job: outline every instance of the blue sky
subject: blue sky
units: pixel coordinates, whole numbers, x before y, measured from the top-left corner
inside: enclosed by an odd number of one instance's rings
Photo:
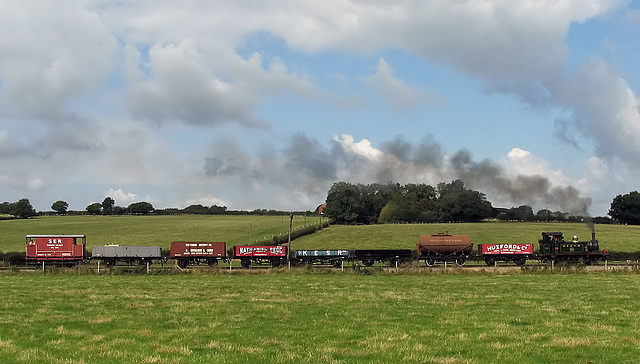
[[[0,67],[0,201],[29,198],[37,210],[49,210],[52,203],[62,198],[76,211],[110,196],[122,207],[138,201],[149,201],[157,208],[218,204],[233,209],[270,208],[288,210],[311,210],[324,201],[331,185],[339,180],[357,183],[390,182],[435,184],[461,178],[467,186],[485,193],[494,206],[507,207],[523,205],[604,216],[614,196],[638,189],[640,152],[640,66],[640,3],[636,1],[384,1],[266,1],[262,2],[194,1],[186,2],[154,1],[118,2],[105,0],[52,2],[27,0],[0,4]]]

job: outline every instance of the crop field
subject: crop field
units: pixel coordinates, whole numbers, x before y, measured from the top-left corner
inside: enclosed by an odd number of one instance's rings
[[[303,274],[278,270],[248,274],[198,274],[151,276],[40,274],[7,274],[0,276],[0,290],[4,294],[0,310],[0,360],[4,363],[344,363],[362,362],[383,363],[636,363],[640,355],[640,274],[636,271],[624,273],[598,272],[484,274],[480,273],[340,274],[323,270]]]

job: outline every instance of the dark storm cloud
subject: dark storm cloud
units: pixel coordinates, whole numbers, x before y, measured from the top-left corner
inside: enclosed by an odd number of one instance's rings
[[[304,133],[297,133],[292,137],[290,146],[284,150],[284,154],[287,166],[308,174],[312,177],[324,180],[336,180],[337,167],[334,158],[322,147],[318,141],[309,139]]]
[[[591,199],[582,197],[579,190],[572,186],[553,186],[547,177],[539,175],[521,175],[511,176],[507,175],[501,166],[487,159],[477,162],[473,161],[471,153],[462,149],[451,158],[451,165],[454,175],[464,181],[469,187],[486,192],[492,192],[499,196],[503,196],[513,203],[534,205],[539,204],[551,205],[574,214],[588,216],[588,208],[591,203]]]
[[[460,150],[447,159],[440,145],[430,137],[424,138],[420,143],[414,144],[399,137],[383,145],[383,151],[373,157],[355,152],[345,140],[333,140],[330,150],[301,132],[292,137],[287,147],[278,151],[274,150],[264,153],[256,161],[252,161],[235,143],[226,142],[224,147],[218,149],[217,155],[205,158],[205,171],[208,177],[221,177],[238,176],[245,182],[259,180],[283,187],[302,190],[310,194],[326,193],[331,185],[339,180],[354,183],[422,183],[435,184],[456,179],[462,180],[467,187],[483,192],[489,196],[517,205],[546,206],[579,215],[588,216],[588,210],[591,200],[582,196],[579,190],[572,186],[555,186],[548,177],[541,175],[509,175],[502,166],[488,159],[476,162],[468,150]]]

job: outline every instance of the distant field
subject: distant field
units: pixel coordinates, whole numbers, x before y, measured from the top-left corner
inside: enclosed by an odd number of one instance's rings
[[[562,231],[568,239],[577,234],[581,240],[587,240],[591,238],[591,230],[585,224],[569,223],[529,223],[489,222],[487,223],[430,224],[419,224],[351,226],[335,225],[311,235],[300,238],[293,243],[292,248],[300,249],[367,248],[371,247],[380,248],[397,248],[414,249],[419,236],[423,234],[435,234],[441,232],[470,235],[473,243],[536,243],[541,237],[541,233],[545,231]],[[640,251],[640,226],[602,225],[596,225],[596,237],[599,241],[601,249],[626,252]]]
[[[124,245],[159,245],[168,248],[171,241],[182,240],[215,241],[226,241],[228,246],[238,244],[257,243],[273,235],[288,233],[288,217],[250,216],[219,216],[180,215],[174,216],[89,216],[44,217],[22,220],[0,220],[0,251],[23,251],[25,234],[86,234],[89,247],[113,243]],[[445,232],[470,235],[475,244],[496,242],[501,243],[524,242],[537,243],[542,231],[562,231],[568,239],[577,234],[582,239],[590,239],[591,231],[585,224],[571,223],[530,223],[489,222],[485,223],[439,224],[416,224],[349,226],[334,225],[315,234],[295,240],[292,244],[293,249],[312,249],[399,248],[414,249],[419,235]],[[640,226],[596,225],[596,233],[602,249],[626,252],[640,251]],[[320,223],[319,216],[294,216],[294,227]]]
[[[640,353],[640,302],[638,290],[640,275],[636,273],[489,274],[429,274],[391,275],[259,273],[240,275],[219,274],[154,276],[41,275],[36,273],[0,276],[0,290],[3,294],[0,319],[0,362],[8,363],[396,363],[637,363]]]
[[[20,220],[0,220],[0,251],[23,251],[26,234],[86,234],[88,246],[109,244],[132,245],[160,245],[168,249],[171,241],[189,240],[194,241],[225,241],[229,247],[238,244],[256,243],[275,235],[289,233],[289,216],[231,216],[177,215],[175,216],[78,216],[42,217]],[[294,228],[310,224],[319,224],[320,218],[316,217],[295,216],[293,222]]]

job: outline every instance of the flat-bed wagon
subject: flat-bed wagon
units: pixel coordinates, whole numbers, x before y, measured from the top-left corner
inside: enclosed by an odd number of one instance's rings
[[[361,261],[364,266],[373,266],[375,262],[388,263],[392,266],[408,263],[412,260],[412,250],[408,249],[362,249],[354,251],[353,259]]]
[[[344,261],[349,259],[351,255],[349,250],[343,249],[339,250],[296,250],[293,257],[295,261],[304,264],[331,265],[337,267],[341,267]]]
[[[151,264],[153,260],[163,260],[162,251],[161,246],[129,246],[108,245],[104,246],[93,246],[91,260],[99,260],[108,266],[113,266],[122,263],[129,265],[140,265]]]

